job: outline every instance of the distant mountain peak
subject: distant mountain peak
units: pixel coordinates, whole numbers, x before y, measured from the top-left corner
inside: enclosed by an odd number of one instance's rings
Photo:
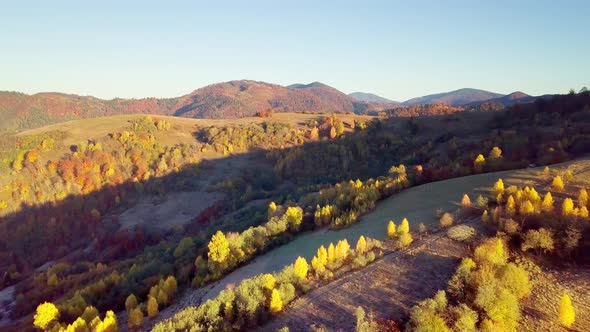
[[[447,92],[428,95],[411,99],[404,102],[403,105],[408,105],[431,104],[440,103],[452,106],[460,106],[475,102],[478,102],[496,98],[503,97],[504,95],[479,89],[469,88],[463,88]]]
[[[379,96],[375,94],[362,92],[353,92],[355,93],[350,93],[348,96],[358,101],[365,102],[374,103],[393,104],[397,104],[400,102],[395,101]]]

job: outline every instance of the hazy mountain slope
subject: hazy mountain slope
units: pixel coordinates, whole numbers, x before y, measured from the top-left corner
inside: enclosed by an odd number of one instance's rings
[[[482,104],[483,102],[490,103],[495,103],[504,106],[510,106],[514,104],[521,103],[525,103],[534,101],[537,97],[529,95],[519,91],[517,91],[510,94],[496,98],[490,99],[489,100],[473,102],[464,106],[473,106]]]
[[[348,95],[358,101],[364,102],[375,103],[397,104],[400,103],[389,99],[370,93],[359,92],[355,92]]]
[[[404,102],[403,105],[409,106],[413,105],[442,103],[454,106],[460,106],[475,102],[488,100],[490,99],[502,97],[503,95],[483,90],[467,88],[453,91],[423,96],[411,99]]]

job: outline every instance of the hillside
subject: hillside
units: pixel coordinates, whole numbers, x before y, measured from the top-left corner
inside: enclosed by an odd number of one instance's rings
[[[373,103],[392,104],[399,104],[399,102],[388,99],[371,93],[358,92],[354,92],[347,95],[358,101],[365,102]]]
[[[253,116],[261,111],[271,109],[276,112],[311,113],[366,113],[374,109],[381,110],[383,106],[354,101],[345,94],[329,86],[319,83],[286,87],[267,83],[248,80],[242,80],[214,84],[196,90],[189,94],[175,98],[161,99],[156,98],[134,99],[121,99],[105,100],[92,97],[55,93],[42,93],[31,95],[12,92],[0,92],[0,131],[10,131],[26,129],[70,120],[124,114],[146,114],[178,116],[196,118],[235,118]]]
[[[453,106],[460,106],[474,102],[487,100],[501,97],[504,95],[483,90],[466,88],[448,92],[428,95],[411,99],[401,103],[406,106],[409,106],[421,104],[434,104],[441,103]]]
[[[519,91],[517,91],[510,94],[496,98],[488,99],[488,100],[472,102],[465,105],[465,107],[472,107],[479,106],[485,103],[494,104],[500,105],[504,107],[511,106],[515,104],[532,102],[538,98]]]

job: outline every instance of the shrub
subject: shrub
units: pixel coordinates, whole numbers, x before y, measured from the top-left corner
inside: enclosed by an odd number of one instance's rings
[[[447,236],[452,239],[458,241],[465,241],[471,239],[476,233],[475,229],[473,227],[465,225],[456,225],[458,226],[451,227],[447,232]]]
[[[454,220],[453,215],[447,212],[445,212],[441,218],[440,221],[440,225],[445,228],[448,227],[452,226]]]
[[[560,300],[558,316],[559,322],[562,325],[568,328],[572,326],[575,320],[575,311],[571,302],[570,297],[565,293]]]
[[[541,228],[537,230],[530,230],[525,234],[523,243],[521,245],[521,250],[526,251],[530,249],[536,249],[538,253],[543,252],[545,253],[553,251],[554,247],[553,233],[545,228]]]

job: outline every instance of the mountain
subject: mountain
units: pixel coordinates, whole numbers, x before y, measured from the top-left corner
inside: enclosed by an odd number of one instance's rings
[[[537,97],[529,95],[519,91],[517,91],[510,94],[496,98],[490,99],[489,100],[473,102],[465,105],[466,107],[480,105],[483,103],[492,103],[504,106],[504,107],[513,105],[519,103],[526,103],[534,101]]]
[[[399,104],[399,102],[395,101],[370,93],[358,92],[354,92],[347,95],[358,101],[372,103],[394,104]]]
[[[496,98],[502,97],[503,95],[483,90],[466,88],[448,92],[429,95],[408,100],[401,104],[408,106],[422,104],[436,104],[443,103],[452,106],[462,106],[473,102],[484,101]]]
[[[174,98],[115,99],[107,100],[91,97],[57,93],[41,93],[30,95],[13,92],[0,92],[0,131],[26,129],[69,120],[121,114],[145,114],[170,115],[197,118],[230,118],[254,116],[261,110],[272,109],[276,112],[348,113],[354,112],[365,113],[382,110],[382,106],[356,101],[338,90],[322,83],[298,84],[287,87],[268,83],[249,80],[239,80],[210,85],[196,90],[189,94]]]

